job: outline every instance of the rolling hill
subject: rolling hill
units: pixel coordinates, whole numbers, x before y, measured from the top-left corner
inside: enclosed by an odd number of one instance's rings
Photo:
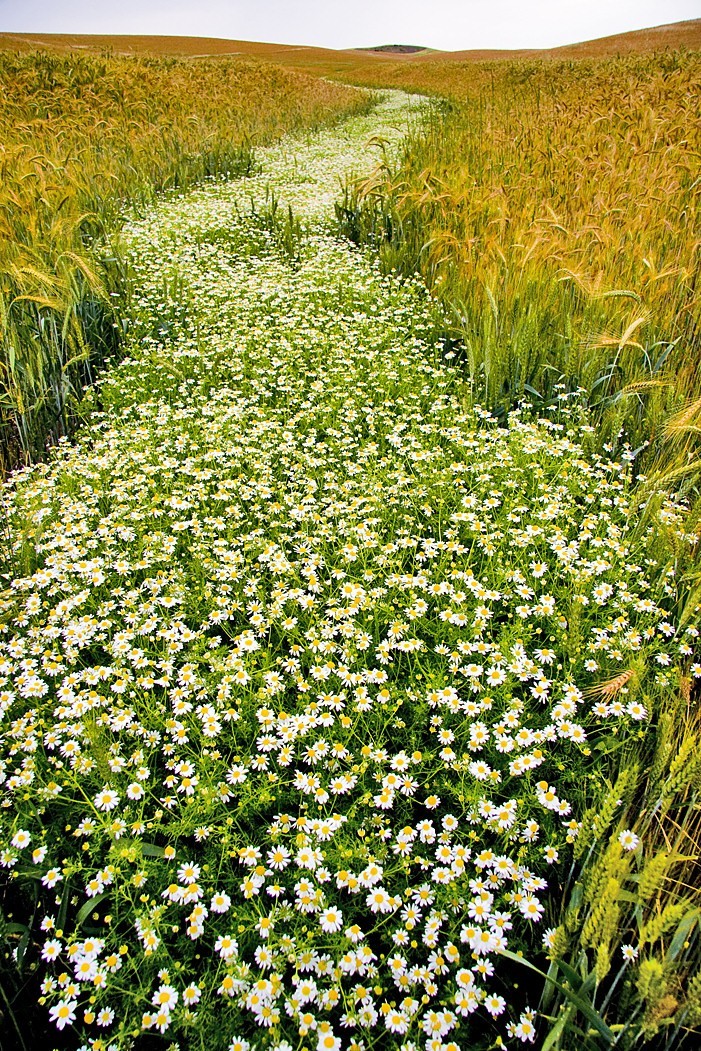
[[[639,53],[684,47],[695,50],[701,49],[701,18],[571,44],[551,49],[438,51],[409,45],[385,45],[356,49],[334,49],[206,37],[23,33],[0,33],[0,49],[25,51],[40,49],[56,51],[111,51],[119,55],[146,54],[197,58],[239,55],[259,58],[318,72],[340,74],[345,70],[357,74],[362,64],[400,63],[465,62],[525,58],[582,59]]]

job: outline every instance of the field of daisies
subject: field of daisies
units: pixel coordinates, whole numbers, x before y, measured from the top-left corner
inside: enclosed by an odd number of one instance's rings
[[[259,174],[163,200],[125,228],[133,268],[126,355],[86,396],[84,427],[43,464],[18,472],[4,485],[0,625],[0,872],[7,957],[1,1007],[6,1047],[196,1051],[452,1051],[528,1044],[543,1048],[673,1046],[701,1018],[696,901],[688,885],[690,803],[701,781],[701,750],[692,718],[698,631],[681,579],[696,542],[684,505],[633,480],[634,454],[603,455],[576,395],[563,394],[544,419],[516,410],[504,425],[470,402],[458,355],[439,339],[440,321],[420,279],[400,280],[333,232],[333,206],[346,173],[368,174],[377,156],[371,137],[394,150],[419,101],[392,92],[370,113],[310,137],[261,150]],[[40,1045],[25,1036],[22,1001],[44,1029]]]

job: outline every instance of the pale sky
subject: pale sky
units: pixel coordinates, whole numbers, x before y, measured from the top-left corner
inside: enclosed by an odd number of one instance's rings
[[[540,48],[557,46],[621,32],[700,17],[701,0],[0,0],[0,31],[208,36],[339,48],[398,43],[416,44],[447,50],[494,48]]]

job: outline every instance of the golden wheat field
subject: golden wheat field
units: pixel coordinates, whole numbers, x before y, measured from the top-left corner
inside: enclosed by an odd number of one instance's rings
[[[252,168],[254,147],[284,133],[335,120],[368,104],[357,92],[250,58],[191,64],[172,58],[128,58],[4,52],[0,56],[0,320],[2,331],[0,358],[0,462],[4,467],[42,454],[47,437],[64,433],[94,363],[117,347],[109,296],[122,283],[120,258],[102,242],[117,228],[120,214],[127,205],[150,200],[156,191],[184,189],[203,178],[241,174]]]
[[[556,383],[585,387],[611,437],[623,426],[636,445],[658,435],[668,415],[698,393],[701,346],[698,281],[700,241],[701,55],[677,52],[596,61],[493,63],[476,66],[435,64],[413,67],[407,77],[450,97],[450,107],[410,140],[400,165],[381,167],[349,203],[348,225],[368,226],[356,234],[377,240],[388,266],[419,270],[451,312],[455,336],[465,344],[470,378],[492,405],[507,408],[524,396],[546,401]]]

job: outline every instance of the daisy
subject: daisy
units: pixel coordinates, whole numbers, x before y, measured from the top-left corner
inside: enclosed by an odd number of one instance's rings
[[[51,1021],[55,1023],[56,1027],[61,1030],[75,1021],[76,1017],[77,1001],[70,999],[59,1000],[57,1005],[51,1006],[49,1012]]]
[[[640,842],[640,838],[635,833],[628,829],[621,831],[618,837],[618,841],[624,850],[629,851],[634,851],[638,846]]]
[[[332,933],[341,929],[343,922],[343,917],[340,909],[333,907],[322,911],[319,916],[319,922],[322,930],[326,933]]]

